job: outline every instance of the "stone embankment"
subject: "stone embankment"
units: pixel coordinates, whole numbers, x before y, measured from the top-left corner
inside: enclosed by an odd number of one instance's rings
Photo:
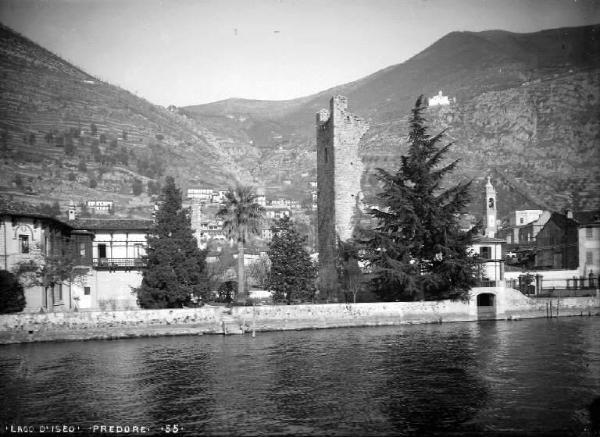
[[[600,296],[565,298],[542,298],[530,299],[515,290],[503,288],[477,288],[472,291],[472,298],[466,302],[453,301],[338,304],[276,305],[226,308],[221,306],[207,306],[191,309],[116,311],[88,311],[61,313],[25,313],[0,316],[0,344],[49,341],[108,339],[176,335],[237,334],[265,331],[377,326],[388,326],[410,324],[475,321],[484,319],[515,320],[523,318],[600,315]],[[493,305],[485,307],[477,305],[480,294],[493,295]]]

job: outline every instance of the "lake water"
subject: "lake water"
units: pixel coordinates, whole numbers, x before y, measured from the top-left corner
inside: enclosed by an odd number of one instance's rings
[[[252,336],[202,336],[0,346],[0,433],[15,426],[45,427],[67,425],[80,433],[96,426],[149,427],[153,434],[176,424],[180,435],[419,435],[423,434],[456,435],[580,435],[589,416],[586,408],[600,393],[600,317],[512,321],[507,322],[458,323],[377,328],[364,328],[262,333]]]

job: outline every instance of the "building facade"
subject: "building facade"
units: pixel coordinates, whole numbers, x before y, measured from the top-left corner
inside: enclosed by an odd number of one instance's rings
[[[22,262],[32,262],[39,266],[69,265],[72,275],[57,283],[25,284],[26,311],[65,311],[77,309],[116,309],[137,308],[136,297],[132,290],[141,284],[143,261],[147,245],[146,236],[152,224],[150,220],[91,219],[63,220],[45,215],[14,210],[0,212],[0,261],[2,270],[14,271]]]
[[[536,242],[535,265],[536,269],[577,269],[579,264],[578,235],[578,226],[571,212],[567,212],[567,214],[552,213],[548,221],[536,236]]]

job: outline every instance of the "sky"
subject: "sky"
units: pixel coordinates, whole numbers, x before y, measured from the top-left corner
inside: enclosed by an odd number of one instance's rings
[[[0,0],[0,21],[91,74],[130,91],[156,104],[182,106],[206,103],[233,97],[268,100],[282,100],[305,96],[364,77],[383,68],[403,62],[452,31],[476,31],[499,29],[517,32],[532,32],[544,29],[600,23],[600,0],[90,0]]]

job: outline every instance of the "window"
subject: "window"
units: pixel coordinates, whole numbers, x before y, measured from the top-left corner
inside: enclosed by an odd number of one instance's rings
[[[80,257],[84,257],[86,256],[85,243],[81,242],[79,244],[79,253]]]
[[[89,295],[91,294],[91,290],[90,287],[84,287],[84,295]]]
[[[491,247],[485,246],[484,246],[480,248],[480,256],[485,259],[491,259]]]
[[[592,239],[593,237],[593,228],[589,227],[587,228],[586,229],[586,239]]]
[[[101,258],[106,258],[106,244],[98,244],[98,257]]]
[[[524,218],[521,217],[520,220],[520,224],[523,224],[524,222]]]
[[[324,162],[327,163],[328,161],[328,150],[326,147],[324,150]]]
[[[30,252],[29,241],[29,236],[27,235],[19,235],[19,239],[20,253],[24,253],[25,254]]]
[[[593,252],[591,251],[586,251],[586,264],[591,265],[593,264]]]

